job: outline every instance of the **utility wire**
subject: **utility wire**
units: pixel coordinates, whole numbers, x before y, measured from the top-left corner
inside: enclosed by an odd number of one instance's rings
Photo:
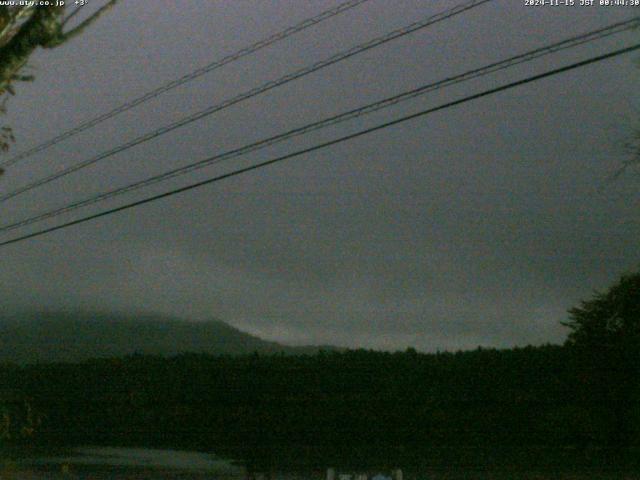
[[[381,36],[320,61],[310,66],[300,69],[222,102],[136,138],[126,143],[43,178],[27,184],[10,192],[0,195],[0,202],[2,202],[87,167],[105,159],[189,124],[246,100],[339,62],[376,47],[462,13],[493,0],[472,0],[452,8]]]
[[[404,116],[372,127],[300,150],[246,167],[163,193],[94,214],[5,241],[0,243],[0,247],[19,242],[106,216],[207,185],[296,157],[319,150],[409,121],[435,112],[444,110],[461,104],[533,82],[634,51],[640,49],[640,43],[552,70],[475,94],[409,115]]]
[[[479,68],[410,90],[394,96],[336,115],[288,131],[205,159],[197,162],[162,173],[89,198],[72,203],[5,226],[0,226],[0,233],[9,231],[35,223],[131,192],[199,169],[250,153],[298,136],[378,111],[436,90],[486,75],[551,54],[635,28],[640,24],[640,16],[627,21],[619,22],[603,28],[573,37],[508,58]]]
[[[109,111],[72,128],[3,162],[0,162],[0,167],[5,168],[44,150],[122,113],[127,111],[164,93],[210,72],[269,46],[277,42],[358,6],[370,0],[349,0],[337,6],[259,41],[238,51],[224,57],[146,93]],[[65,19],[65,23],[78,13],[82,7],[78,7]]]

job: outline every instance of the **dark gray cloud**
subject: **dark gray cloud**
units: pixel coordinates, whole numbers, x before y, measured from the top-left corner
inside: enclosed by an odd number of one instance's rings
[[[323,343],[396,349],[412,345],[427,350],[561,342],[565,333],[558,323],[569,307],[638,265],[640,183],[630,175],[600,188],[623,158],[620,146],[637,119],[637,70],[633,56],[626,56],[484,99],[199,190],[3,249],[2,302],[7,307],[26,306],[158,311],[200,319],[214,316],[268,338],[295,343]],[[498,1],[263,95],[4,204],[3,222],[56,206],[364,103],[634,15],[634,8],[527,8],[520,2]],[[37,81],[22,85],[9,107],[21,150],[199,66],[338,3],[329,1],[215,2],[182,1],[124,2],[85,36],[56,51],[42,52],[33,60]],[[422,16],[454,5],[454,1],[373,1],[369,4],[163,96],[15,166],[2,180],[5,189],[74,163],[104,149]],[[632,43],[638,33],[613,38],[443,91],[339,127],[151,188],[155,192],[298,148],[546,69]]]

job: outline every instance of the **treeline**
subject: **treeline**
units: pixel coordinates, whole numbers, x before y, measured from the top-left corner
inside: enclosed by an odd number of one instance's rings
[[[637,351],[604,352],[574,347],[546,346],[502,350],[484,349],[455,353],[422,354],[410,349],[401,353],[358,351],[322,353],[311,356],[253,355],[236,357],[189,354],[168,358],[138,355],[70,364],[0,365],[0,397],[3,404],[5,441],[53,445],[105,444],[190,448],[232,453],[243,458],[261,452],[264,458],[312,461],[349,452],[348,458],[398,456],[424,458],[424,451],[455,452],[476,448],[572,451],[580,455],[604,447],[622,452],[640,443],[640,413]]]

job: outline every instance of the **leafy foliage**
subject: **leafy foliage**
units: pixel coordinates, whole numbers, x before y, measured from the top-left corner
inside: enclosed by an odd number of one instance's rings
[[[622,276],[620,280],[605,293],[596,293],[593,298],[570,310],[570,321],[562,323],[572,330],[568,338],[568,344],[582,346],[598,346],[611,347],[625,345],[632,345],[636,348],[640,347],[640,272]]]
[[[590,396],[589,407],[589,415],[604,426],[600,430],[605,432],[609,442],[620,445],[628,445],[637,435],[633,428],[634,420],[637,421],[640,410],[640,273],[625,274],[610,288],[604,293],[595,293],[592,299],[581,302],[580,306],[571,309],[569,321],[563,324],[571,329],[566,345],[573,349],[575,357],[579,359],[578,373],[583,382],[585,394]]]
[[[34,6],[30,5],[18,6],[0,5],[0,113],[5,113],[7,96],[15,94],[14,82],[23,81],[33,81],[33,76],[21,74],[33,52],[38,48],[54,48],[64,44],[71,39],[79,35],[105,12],[115,4],[117,0],[109,0],[104,6],[73,29],[65,30],[65,6]],[[10,127],[4,126],[0,132],[0,151],[6,152],[14,139],[13,134]]]

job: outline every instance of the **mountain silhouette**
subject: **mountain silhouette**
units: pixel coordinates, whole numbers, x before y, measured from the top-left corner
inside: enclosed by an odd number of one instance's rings
[[[91,358],[125,356],[135,354],[147,354],[169,356],[187,352],[220,355],[237,355],[254,353],[313,354],[320,350],[334,350],[336,347],[288,346],[258,338],[219,320],[201,321],[189,321],[167,316],[148,314],[133,315],[125,314],[62,312],[20,313],[0,316],[0,362],[26,363],[49,362],[74,362]]]

